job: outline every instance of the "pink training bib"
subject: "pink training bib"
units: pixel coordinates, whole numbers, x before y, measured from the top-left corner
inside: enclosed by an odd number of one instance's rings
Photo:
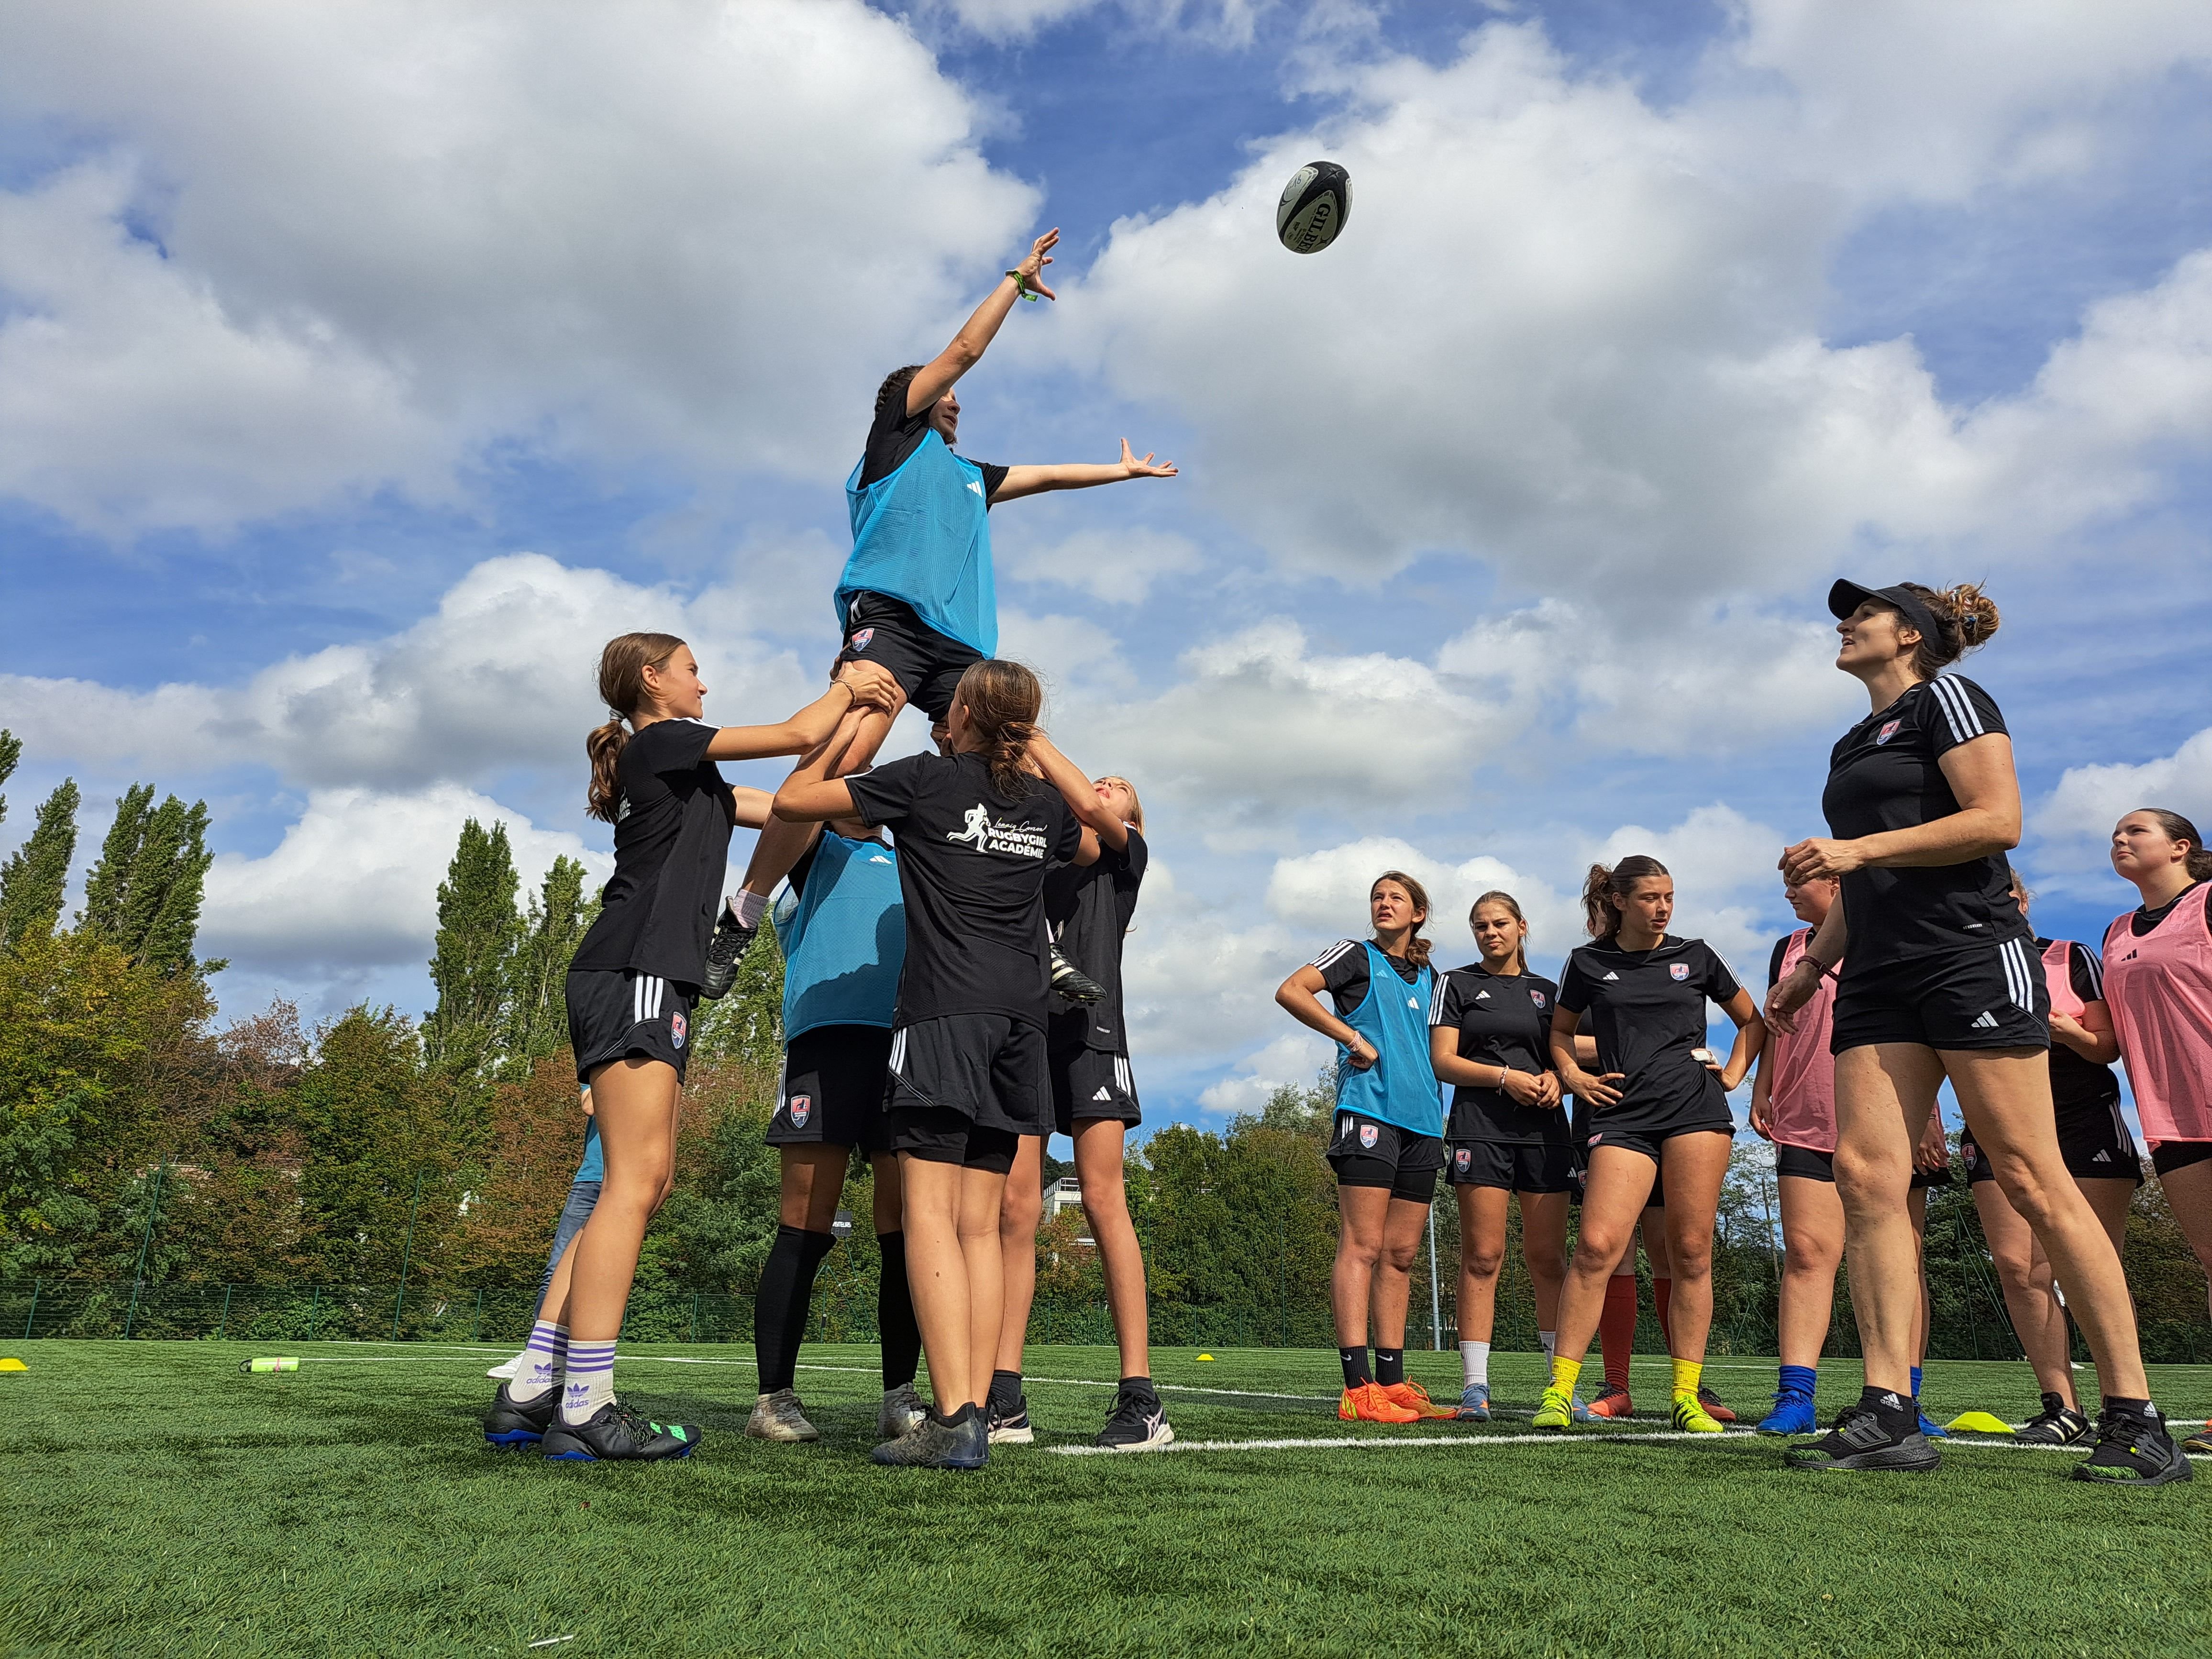
[[[2192,888],[2160,925],[2139,938],[2131,932],[2132,914],[2123,914],[2108,927],[2105,939],[2105,994],[2147,1139],[2154,1146],[2172,1140],[2212,1140],[2212,931],[2208,931],[2203,894]]]
[[[2052,941],[2041,955],[2053,1014],[2064,1014],[2078,1022],[2086,1010],[2086,1005],[2075,991],[2072,981],[2069,941],[2060,939]]]
[[[1773,1137],[1778,1143],[1832,1154],[1836,1148],[1834,1060],[1831,1048],[1835,978],[1823,975],[1813,997],[1798,1011],[1795,1033],[1772,1030],[1774,1071],[1769,1092]],[[1804,956],[1814,930],[1803,928],[1789,938],[1780,965],[1784,977]]]

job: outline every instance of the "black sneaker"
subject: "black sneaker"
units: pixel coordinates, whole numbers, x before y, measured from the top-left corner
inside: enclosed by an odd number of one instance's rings
[[[1051,969],[1050,979],[1052,989],[1067,1002],[1080,1005],[1096,1004],[1105,996],[1105,988],[1078,969],[1065,957],[1057,942],[1052,945],[1050,953]]]
[[[556,1419],[545,1431],[541,1448],[546,1459],[559,1461],[650,1461],[685,1457],[696,1448],[702,1431],[690,1425],[653,1423],[617,1399],[600,1407],[591,1418],[577,1425]]]
[[[1146,1390],[1125,1388],[1119,1390],[1112,1413],[1097,1439],[1097,1444],[1119,1451],[1138,1451],[1164,1447],[1173,1443],[1176,1435],[1165,1418],[1163,1406],[1156,1394]]]
[[[903,1437],[875,1446],[871,1460],[880,1466],[979,1470],[988,1464],[991,1437],[984,1413],[972,1406],[966,1406],[951,1419],[941,1420],[933,1414],[925,1414],[921,1422]]]
[[[2160,1415],[2154,1408],[2147,1413],[2107,1409],[2100,1414],[2096,1445],[2090,1456],[2070,1471],[2073,1480],[2117,1485],[2154,1486],[2193,1479],[2193,1465],[2172,1440]]]
[[[2067,1445],[2087,1440],[2094,1431],[2087,1417],[2078,1410],[2064,1405],[2061,1397],[2053,1392],[2041,1395],[2042,1409],[2034,1419],[2014,1430],[2015,1440],[2032,1444]]]
[[[726,994],[733,984],[738,964],[756,939],[758,927],[745,927],[738,923],[732,904],[726,899],[709,942],[699,991],[702,1000],[718,1000]]]
[[[483,1436],[489,1444],[505,1450],[538,1444],[556,1418],[561,1393],[559,1387],[550,1388],[530,1402],[517,1402],[511,1398],[509,1382],[502,1382],[483,1420]]]
[[[1820,1471],[1888,1470],[1921,1473],[1940,1466],[1940,1452],[1917,1428],[1899,1436],[1886,1426],[1875,1409],[1856,1403],[1838,1413],[1829,1432],[1816,1440],[1789,1447],[1784,1453],[1785,1467]]]
[[[1025,1395],[1018,1395],[1010,1402],[989,1401],[982,1410],[987,1413],[988,1436],[990,1443],[1030,1444],[1035,1440],[1034,1431],[1027,1415]]]

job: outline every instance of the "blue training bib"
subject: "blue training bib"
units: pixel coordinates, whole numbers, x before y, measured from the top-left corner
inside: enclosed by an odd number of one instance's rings
[[[865,461],[849,476],[847,489],[854,544],[833,598],[842,630],[846,627],[852,595],[866,591],[903,601],[931,628],[989,657],[996,655],[997,619],[984,479],[981,466],[957,457],[933,429],[900,467],[865,488],[859,483]]]
[[[823,830],[793,910],[777,919],[778,936],[785,957],[783,1018],[786,1040],[820,1026],[844,1024],[891,1028],[905,942],[903,909],[895,850],[880,842],[851,840]]]
[[[1339,1044],[1337,1111],[1364,1115],[1421,1135],[1439,1136],[1443,1129],[1443,1111],[1440,1091],[1431,1061],[1427,1016],[1433,985],[1433,972],[1425,966],[1411,985],[1403,980],[1389,959],[1367,942],[1369,975],[1368,994],[1359,1006],[1342,1018],[1376,1048],[1377,1064],[1363,1072],[1351,1066],[1348,1049]]]

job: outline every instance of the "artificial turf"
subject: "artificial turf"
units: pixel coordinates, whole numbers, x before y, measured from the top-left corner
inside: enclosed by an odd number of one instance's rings
[[[1030,1357],[1036,1448],[998,1448],[981,1474],[878,1470],[866,1461],[880,1386],[872,1348],[811,1346],[798,1381],[822,1443],[775,1447],[741,1438],[755,1384],[747,1349],[670,1344],[625,1349],[619,1385],[654,1414],[705,1425],[702,1449],[677,1465],[573,1467],[485,1449],[476,1427],[498,1350],[307,1344],[297,1374],[241,1375],[245,1344],[38,1341],[14,1346],[30,1370],[2,1375],[6,1620],[15,1654],[529,1655],[559,1655],[1301,1653],[2131,1654],[2212,1652],[2212,1466],[2189,1486],[2118,1492],[2064,1480],[2078,1454],[1955,1444],[1935,1475],[1841,1476],[1784,1472],[1771,1439],[1626,1439],[1610,1428],[1528,1445],[1525,1420],[1388,1428],[1337,1422],[1334,1354],[1299,1350],[1158,1352],[1153,1365],[1184,1452],[1056,1456],[1094,1435],[1111,1400],[1110,1350],[1037,1347]],[[2019,1421],[2035,1408],[2024,1365],[1936,1364],[1925,1393],[1936,1416],[1978,1406]],[[2212,1368],[2154,1369],[2154,1387],[2173,1417],[2203,1419],[2212,1402]],[[1752,1422],[1773,1385],[1771,1366],[1735,1359],[1708,1377]],[[1499,1401],[1532,1403],[1540,1380],[1536,1356],[1498,1355],[1492,1373]],[[1410,1368],[1441,1399],[1457,1395],[1456,1356],[1416,1353]],[[1823,1412],[1856,1395],[1856,1365],[1832,1361],[1822,1372]],[[1311,1438],[1364,1443],[1282,1450],[1218,1443]],[[1639,1361],[1636,1381],[1663,1404],[1665,1361]]]

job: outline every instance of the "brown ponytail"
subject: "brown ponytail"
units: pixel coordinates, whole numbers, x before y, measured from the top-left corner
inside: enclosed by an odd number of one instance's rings
[[[2212,852],[2208,850],[2194,823],[2179,814],[2168,810],[2147,807],[2135,810],[2139,814],[2153,817],[2170,842],[2186,842],[2191,848],[2185,860],[2185,872],[2193,882],[2212,879]]]
[[[1630,897],[1638,879],[1670,875],[1666,866],[1655,858],[1640,854],[1626,857],[1612,867],[1595,863],[1589,866],[1582,895],[1588,933],[1595,940],[1605,941],[1618,933],[1621,914],[1609,900]]]
[[[1431,900],[1423,884],[1410,875],[1398,870],[1387,870],[1370,882],[1370,895],[1371,899],[1375,889],[1385,881],[1395,882],[1405,890],[1413,903],[1416,914],[1413,936],[1410,936],[1405,954],[1406,960],[1418,970],[1431,966],[1431,940],[1419,936],[1419,928],[1431,915]]]
[[[1003,659],[986,659],[969,665],[954,689],[953,702],[969,710],[969,727],[988,768],[993,785],[1003,797],[1018,800],[1030,793],[1034,776],[1028,765],[1028,744],[1036,734],[1042,694],[1037,677],[1024,665]]]
[[[623,635],[609,641],[603,649],[598,674],[599,694],[610,710],[612,718],[587,733],[586,747],[592,771],[587,794],[587,815],[609,823],[615,823],[621,802],[617,766],[631,733],[625,725],[645,699],[644,669],[662,667],[685,642],[679,637],[663,633],[641,632]]]
[[[2000,627],[1999,610],[1977,584],[1961,584],[1939,592],[1912,582],[1899,584],[1920,599],[1937,622],[1939,637],[1922,640],[1915,653],[1914,668],[1923,679],[1933,679],[1941,669],[1986,643]]]

